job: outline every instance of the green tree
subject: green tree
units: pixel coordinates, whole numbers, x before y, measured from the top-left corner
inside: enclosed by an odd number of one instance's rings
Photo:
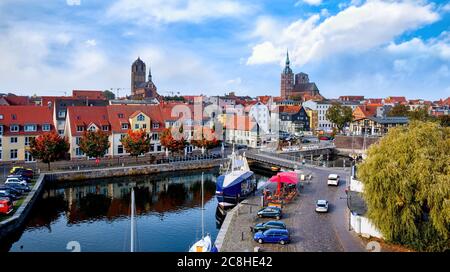
[[[409,113],[409,107],[405,105],[401,104],[396,104],[398,105],[393,106],[388,113],[387,116],[392,117],[407,117]]]
[[[100,130],[95,131],[85,131],[82,136],[80,140],[79,146],[82,151],[89,157],[94,158],[100,158],[104,156],[106,152],[110,145],[109,140],[108,134]]]
[[[445,127],[449,127],[450,125],[450,115],[442,115],[438,117],[438,120],[441,126]]]
[[[115,95],[112,91],[106,90],[103,92],[103,95],[109,100],[113,100],[115,99]]]
[[[66,139],[61,137],[54,131],[43,134],[30,141],[30,152],[33,157],[40,160],[48,165],[48,170],[50,170],[50,163],[64,158],[69,149],[69,144]]]
[[[435,118],[429,114],[428,109],[425,107],[420,107],[415,110],[411,111],[408,112],[407,116],[408,116],[410,120],[423,121],[436,121],[436,118]]]
[[[423,122],[415,121],[406,127],[392,128],[386,136],[377,144],[372,145],[368,151],[368,158],[358,167],[358,177],[364,184],[364,196],[368,209],[368,216],[376,227],[381,231],[385,239],[392,242],[408,246],[421,251],[441,251],[450,249],[450,140],[450,128],[441,126],[434,122]]]
[[[339,131],[340,131],[344,128],[345,124],[351,122],[353,119],[352,113],[352,109],[350,107],[339,105],[341,104],[335,103],[327,110],[326,117],[329,121],[336,125]]]

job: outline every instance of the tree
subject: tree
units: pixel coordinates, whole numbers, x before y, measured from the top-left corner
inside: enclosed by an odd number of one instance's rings
[[[140,129],[142,130],[128,130],[127,134],[121,140],[121,142],[123,146],[127,153],[129,153],[131,157],[132,156],[136,157],[136,162],[139,155],[149,152],[150,146],[150,139],[148,135],[144,129]]]
[[[48,170],[50,170],[50,163],[61,159],[65,156],[69,149],[69,145],[68,141],[64,138],[61,137],[54,131],[45,133],[37,137],[33,140],[31,140],[30,145],[30,152],[33,157],[40,160],[44,163],[48,163]]]
[[[182,135],[183,131],[182,125],[179,130],[180,136],[181,137],[174,137],[170,128],[166,128],[162,133],[160,139],[161,144],[168,149],[173,152],[178,152],[184,149],[186,145],[186,141]]]
[[[352,109],[350,107],[339,105],[341,104],[335,103],[327,110],[326,114],[326,118],[331,122],[336,125],[339,131],[340,131],[344,128],[345,124],[351,122],[353,119],[352,113]]]
[[[367,159],[358,167],[358,177],[364,185],[364,191],[363,195],[368,207],[368,216],[373,223],[381,232],[386,240],[405,245],[421,251],[441,251],[450,249],[450,154],[450,128],[441,126],[434,122],[421,122],[415,121],[406,127],[392,128],[386,136],[369,148]]]
[[[398,105],[393,106],[388,113],[387,116],[392,117],[407,117],[409,113],[409,107],[405,105],[400,104],[396,104]]]
[[[200,129],[196,130],[194,134],[194,138],[191,140],[191,144],[199,148],[204,148],[207,150],[218,146],[220,143],[216,136],[215,135],[215,131],[212,129],[205,127],[201,127]]]
[[[442,115],[438,117],[438,120],[441,126],[445,127],[449,127],[450,125],[450,115]]]
[[[110,145],[109,141],[108,134],[100,130],[95,131],[86,131],[84,132],[79,144],[80,149],[89,157],[94,158],[100,158],[104,156],[106,152]]]
[[[407,115],[408,116],[410,120],[425,121],[423,122],[430,121],[436,121],[436,119],[432,116],[429,113],[427,108],[425,107],[420,107],[413,111],[409,111]]]
[[[115,95],[112,91],[106,90],[103,92],[103,95],[109,100],[113,100],[115,99]]]

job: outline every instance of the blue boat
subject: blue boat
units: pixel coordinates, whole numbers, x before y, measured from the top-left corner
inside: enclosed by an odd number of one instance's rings
[[[233,152],[230,157],[231,162],[229,168],[226,173],[218,177],[216,184],[216,196],[219,203],[222,207],[232,206],[237,204],[240,201],[246,198],[256,190],[256,180],[254,174],[249,167],[246,159],[245,154],[241,156],[237,156],[233,150]]]

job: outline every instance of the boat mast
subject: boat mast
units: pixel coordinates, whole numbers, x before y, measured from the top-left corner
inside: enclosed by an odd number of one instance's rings
[[[134,227],[135,229],[134,222],[134,217],[135,203],[134,188],[132,188],[131,193],[131,241],[130,252],[134,252]]]
[[[202,239],[204,236],[204,190],[203,186],[204,180],[203,181],[204,175],[202,171],[201,184],[201,189],[202,205],[202,215],[201,213],[202,217],[201,219],[202,221],[201,220],[202,227]]]

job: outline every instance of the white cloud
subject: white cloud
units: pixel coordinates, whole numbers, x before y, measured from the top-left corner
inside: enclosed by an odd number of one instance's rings
[[[321,4],[322,2],[322,0],[300,0],[296,2],[295,6],[301,5],[302,2],[307,4],[316,6]]]
[[[66,0],[67,5],[72,6],[77,6],[81,5],[81,0]]]
[[[85,43],[88,47],[94,47],[98,44],[97,43],[95,39],[88,39],[90,40],[86,40]]]
[[[247,64],[255,64],[280,62],[281,52],[290,49],[292,61],[296,65],[302,65],[313,60],[319,60],[330,55],[346,52],[355,52],[368,50],[390,42],[394,38],[410,30],[414,30],[424,25],[434,22],[439,19],[439,15],[433,11],[433,5],[416,3],[416,1],[402,2],[373,0],[367,2],[360,6],[351,6],[333,16],[327,18],[321,22],[319,15],[314,15],[305,20],[298,20],[285,27],[274,32],[279,34],[270,38],[266,35],[260,35],[261,42],[253,47],[252,55],[248,59]]]
[[[437,38],[432,38],[428,40],[424,41],[419,38],[412,38],[411,40],[398,44],[394,43],[390,43],[386,48],[388,52],[399,55],[408,56],[419,56],[434,57],[439,58],[443,60],[450,61],[450,33],[444,32]]]
[[[107,10],[107,15],[112,19],[131,20],[143,24],[158,22],[162,23],[191,22],[197,23],[211,18],[234,17],[249,13],[252,7],[235,0],[216,0],[214,1],[206,0],[140,0],[118,0]]]
[[[329,17],[330,15],[330,11],[329,13],[328,9],[322,9],[320,13],[321,16],[324,17]]]

